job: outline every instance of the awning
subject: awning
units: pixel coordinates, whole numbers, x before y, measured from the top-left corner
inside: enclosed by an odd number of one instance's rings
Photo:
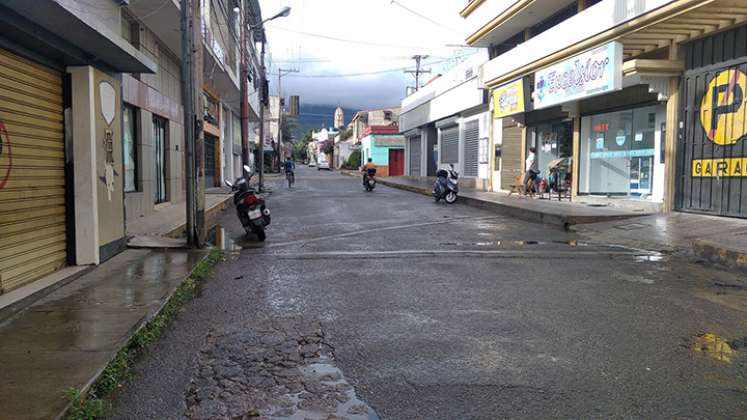
[[[4,24],[3,35],[16,44],[47,56],[64,65],[95,65],[107,67],[116,72],[139,73],[154,73],[157,69],[157,65],[124,39],[114,30],[119,28],[119,10],[109,16],[101,12],[88,12],[84,9],[78,9],[61,4],[71,2],[14,0],[5,0],[0,8],[0,24]],[[108,27],[106,22],[116,19],[116,26],[110,21]]]

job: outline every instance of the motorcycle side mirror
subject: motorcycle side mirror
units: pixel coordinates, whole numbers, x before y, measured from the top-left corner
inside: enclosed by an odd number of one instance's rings
[[[224,182],[226,186],[231,187],[229,188],[233,188],[233,184],[228,180],[225,180]]]
[[[450,168],[453,169],[454,169],[454,164],[452,164],[454,163],[450,164]]]
[[[252,170],[250,166],[246,165],[244,165],[243,168],[245,172],[250,173],[252,172]]]

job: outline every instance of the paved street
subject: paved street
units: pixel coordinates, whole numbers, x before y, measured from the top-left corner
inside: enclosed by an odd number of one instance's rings
[[[504,217],[462,205],[436,205],[427,197],[379,186],[372,194],[364,192],[357,178],[299,167],[296,186],[290,191],[275,179],[267,202],[274,215],[266,244],[245,239],[232,207],[220,219],[228,256],[162,338],[138,364],[133,379],[119,392],[115,417],[124,419],[251,418],[449,419],[540,418],[747,418],[747,292],[742,275],[667,256],[582,240],[571,233]]]

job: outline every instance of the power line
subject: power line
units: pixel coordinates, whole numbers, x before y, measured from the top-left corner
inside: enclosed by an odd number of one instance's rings
[[[405,73],[409,74],[413,74],[415,78],[415,89],[416,91],[420,89],[420,74],[431,74],[431,69],[425,70],[421,68],[421,60],[427,59],[430,56],[424,55],[426,56],[420,55],[416,55],[411,58],[416,61],[416,66],[415,70],[405,70]]]
[[[307,32],[271,25],[265,25],[271,28],[307,36],[325,39],[339,42],[372,46],[394,48],[411,48],[415,49],[432,48],[453,48],[446,45],[431,46],[417,45],[404,45],[381,43],[373,42],[369,41],[340,38],[327,35]]]
[[[397,68],[389,69],[377,71],[354,73],[342,74],[306,74],[288,75],[288,77],[299,78],[336,78],[357,77],[397,72],[401,72],[406,70],[410,67],[399,67]],[[449,61],[451,59],[447,59],[443,60],[434,61],[429,63],[422,63],[425,65],[430,65],[437,64]],[[277,73],[274,73],[273,76],[277,76]],[[419,73],[423,73],[422,69]]]
[[[459,33],[456,29],[449,27],[438,22],[409,8],[396,0],[391,0],[390,4],[396,5],[414,15],[435,25],[451,31]]]

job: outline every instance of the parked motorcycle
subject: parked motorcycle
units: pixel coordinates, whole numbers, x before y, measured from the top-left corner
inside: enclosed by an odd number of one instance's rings
[[[376,171],[375,169],[368,169],[364,175],[364,182],[363,180],[364,187],[367,192],[372,192],[374,189],[376,185],[376,181],[375,177]]]
[[[260,241],[264,241],[266,238],[265,228],[271,223],[271,218],[270,211],[266,206],[265,200],[256,190],[249,186],[249,182],[253,175],[250,167],[244,165],[245,176],[237,179],[233,184],[229,180],[224,181],[226,185],[231,188],[234,193],[234,202],[237,212],[240,221],[247,234],[254,233]]]
[[[459,175],[452,163],[449,170],[440,169],[437,173],[437,179],[434,184],[432,194],[436,202],[438,202],[442,199],[446,201],[448,204],[452,204],[457,201],[458,195],[458,179]]]

